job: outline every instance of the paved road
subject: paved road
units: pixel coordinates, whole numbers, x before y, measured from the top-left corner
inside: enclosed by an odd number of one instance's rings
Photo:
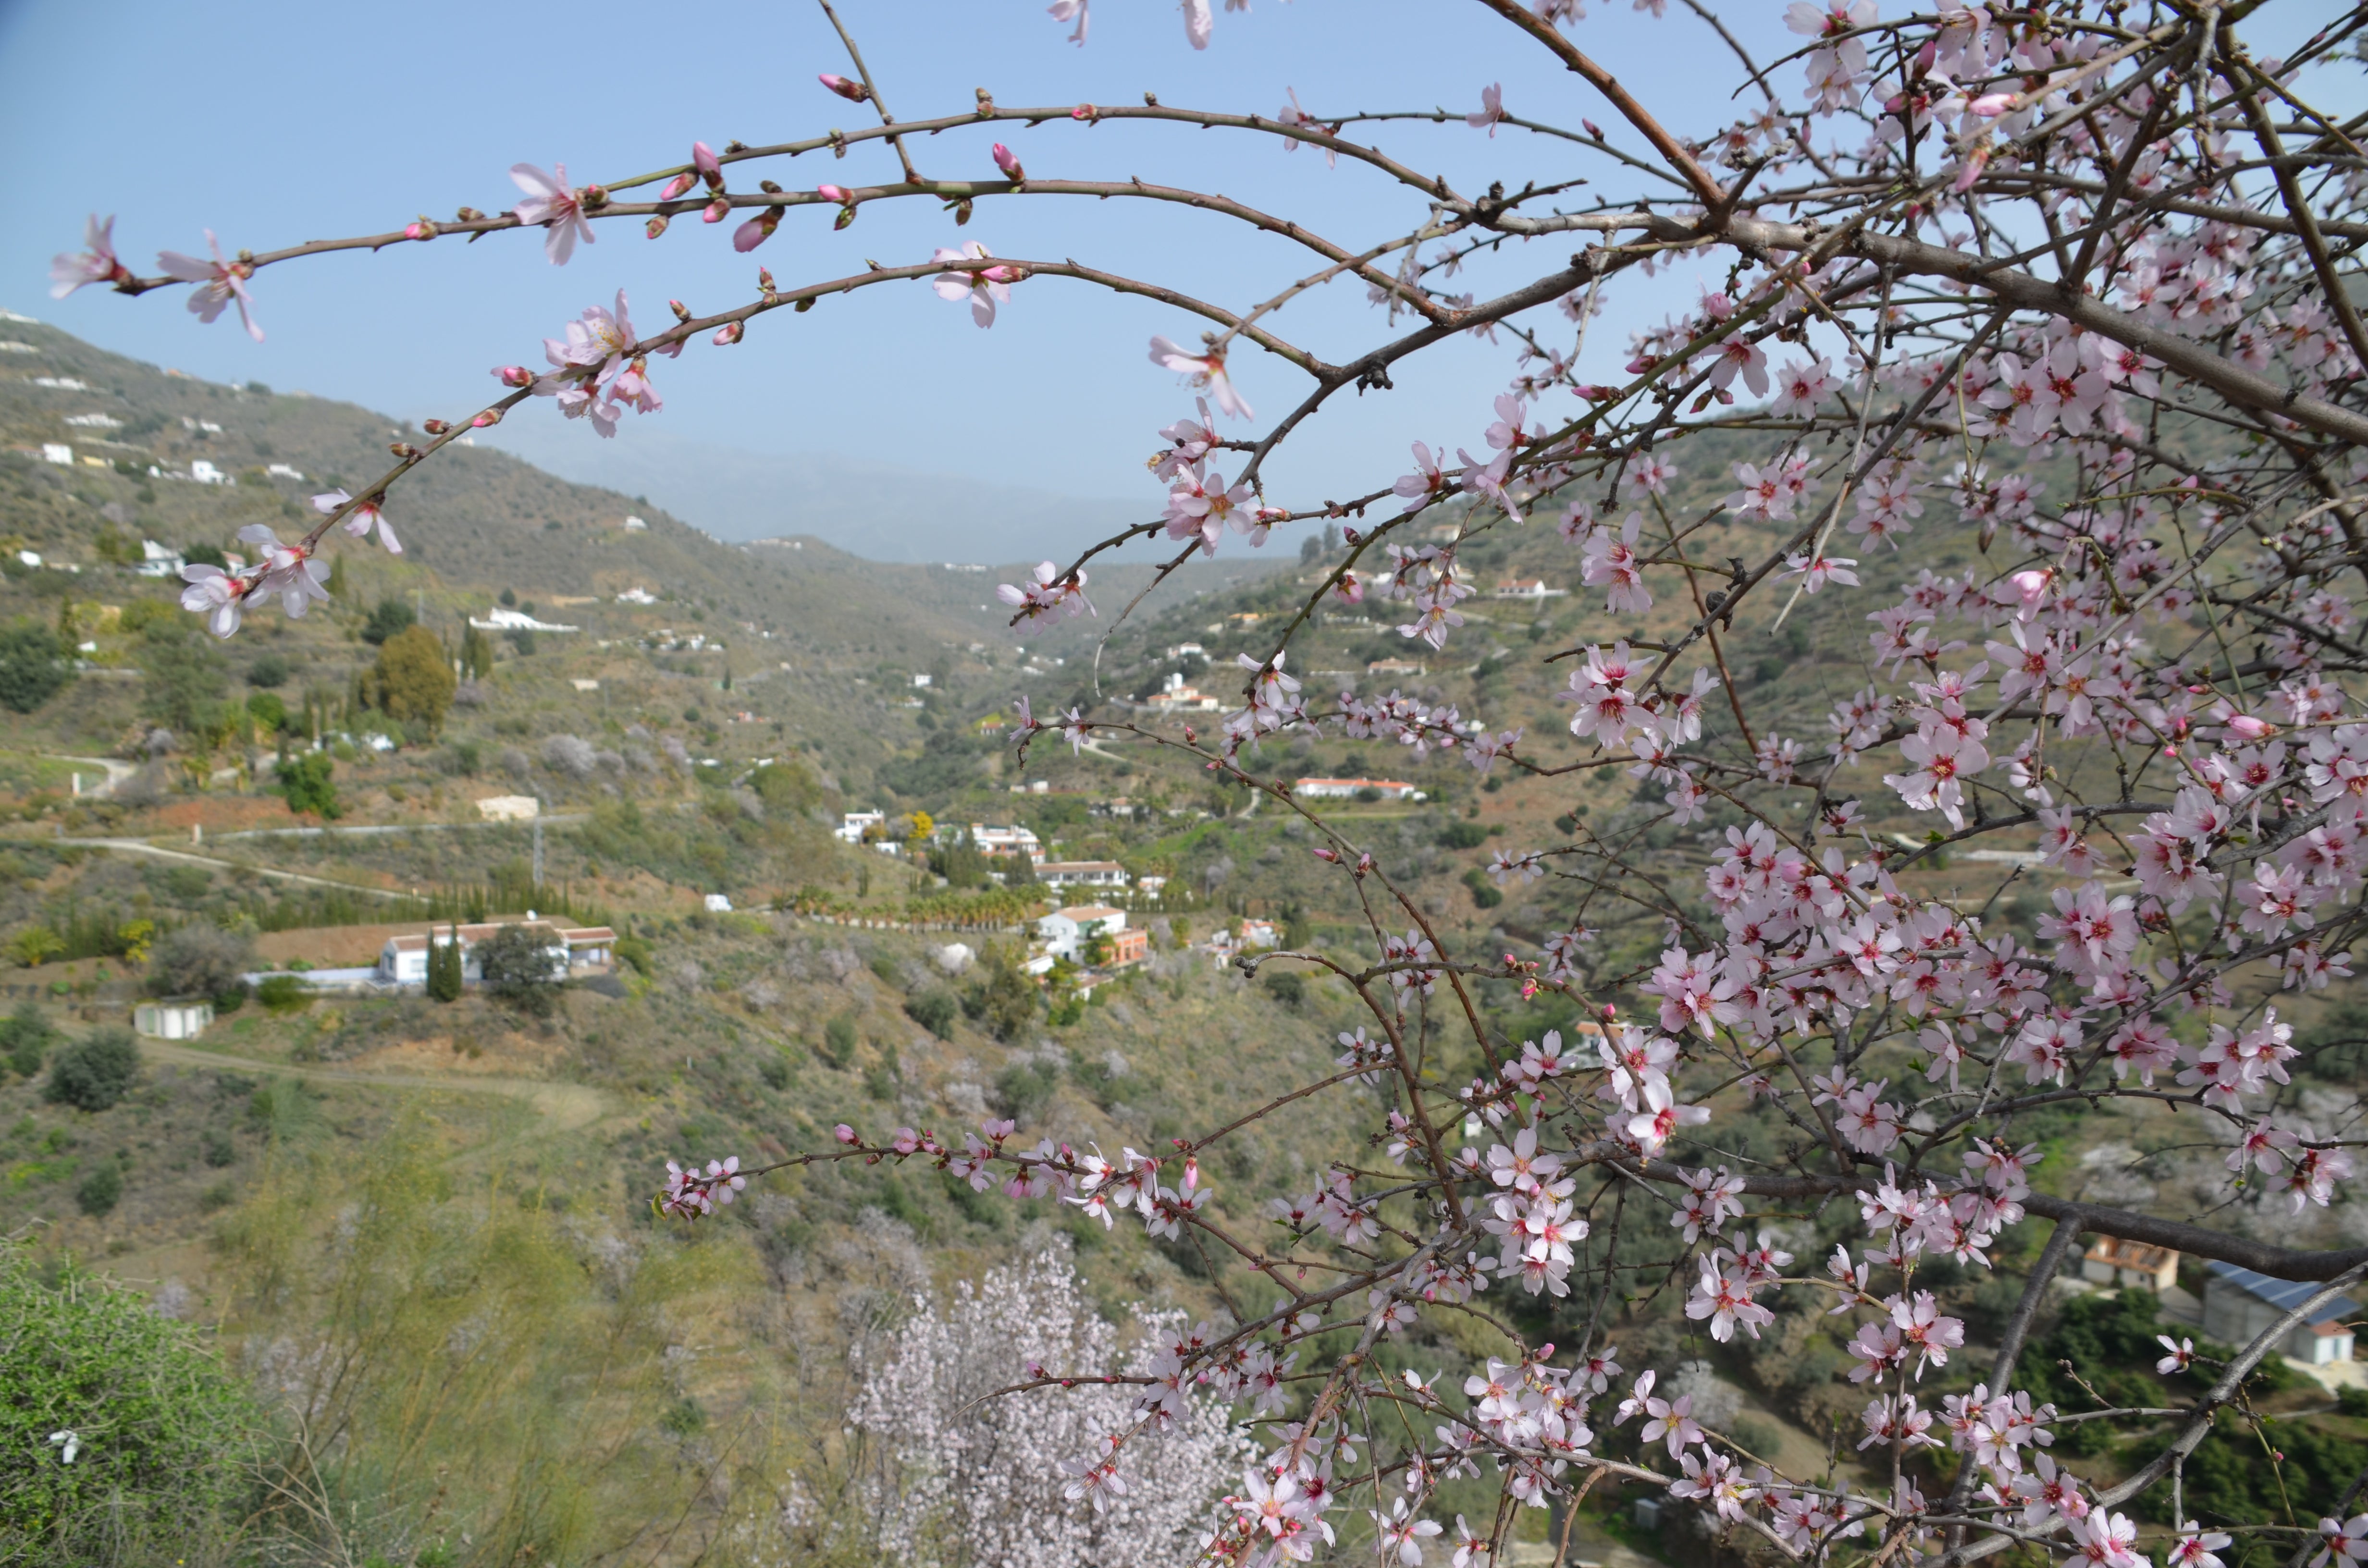
[[[526,1101],[558,1131],[574,1131],[590,1125],[615,1108],[607,1095],[587,1085],[557,1082],[480,1076],[374,1073],[365,1069],[304,1064],[281,1064],[208,1051],[160,1040],[142,1039],[139,1045],[144,1059],[172,1065],[266,1075],[283,1074],[307,1080],[381,1087],[404,1091],[495,1095]]]
[[[59,755],[49,755],[48,759],[91,766],[102,769],[105,778],[94,786],[85,798],[106,798],[111,796],[117,786],[137,772],[133,765],[115,759]]]

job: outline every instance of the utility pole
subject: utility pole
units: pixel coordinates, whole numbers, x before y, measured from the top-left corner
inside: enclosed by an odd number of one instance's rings
[[[538,896],[544,880],[543,829],[542,820],[538,813],[533,822],[532,837],[532,881]]]

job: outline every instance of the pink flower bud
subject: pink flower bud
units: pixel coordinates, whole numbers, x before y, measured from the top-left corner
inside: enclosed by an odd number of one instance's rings
[[[1096,107],[1090,103],[1081,103],[1071,111],[1071,117],[1074,120],[1089,121],[1095,119],[1099,112]]]
[[[1959,195],[1964,193],[1981,177],[1990,155],[1989,150],[1986,147],[1976,149],[1966,156],[1952,185],[1952,190]]]
[[[525,388],[530,386],[534,380],[533,373],[522,366],[513,365],[495,369],[492,372],[504,385],[515,388]]]
[[[645,223],[645,237],[654,240],[661,236],[666,230],[669,225],[669,219],[665,214],[656,214],[650,217]]]
[[[852,199],[850,195],[844,187],[830,184],[825,184],[817,187],[816,194],[826,200],[837,202],[843,206],[851,204]]]
[[[1311,851],[1317,858],[1332,863],[1336,863],[1341,858],[1338,851],[1327,846],[1317,846]]]
[[[1919,78],[1930,73],[1937,60],[1938,40],[1937,35],[1927,40],[1919,50],[1915,59],[1914,73]]]
[[[693,173],[686,172],[676,176],[659,192],[659,200],[670,200],[679,198],[691,188],[698,177]]]
[[[721,188],[723,177],[720,163],[712,150],[704,142],[694,142],[692,160],[695,171],[713,187]]]
[[[499,409],[489,409],[474,416],[471,422],[473,428],[485,428],[498,424],[504,416]]]
[[[780,223],[780,209],[768,209],[741,224],[734,232],[733,242],[734,250],[741,253],[752,251],[770,237]]]
[[[1986,119],[1996,119],[2007,113],[2016,102],[2016,96],[2009,93],[1991,93],[1974,99],[1968,104],[1968,111],[1975,116]]]
[[[730,201],[723,197],[718,197],[708,204],[702,211],[702,221],[711,224],[723,221],[730,214],[731,209]]]
[[[2257,742],[2267,738],[2275,733],[2275,727],[2264,720],[2253,716],[2238,714],[2229,717],[2226,726],[2230,733],[2250,742]]]
[[[744,335],[743,324],[735,322],[728,324],[715,334],[711,341],[713,346],[727,347],[738,343]]]
[[[993,145],[992,154],[995,164],[1008,177],[1015,181],[1024,180],[1024,171],[1019,161],[1004,143],[997,142]]]
[[[688,306],[677,299],[669,299],[668,303],[669,310],[678,322],[689,323],[692,313]]]
[[[837,74],[825,73],[819,75],[817,79],[827,89],[850,101],[860,103],[868,101],[871,96],[870,89],[860,83]]]
[[[431,436],[440,436],[451,428],[449,423],[440,419],[430,418],[423,422],[423,429]]]
[[[842,1123],[834,1127],[834,1138],[842,1144],[854,1145],[858,1141],[858,1137],[851,1126]],[[826,84],[834,79],[825,77]]]

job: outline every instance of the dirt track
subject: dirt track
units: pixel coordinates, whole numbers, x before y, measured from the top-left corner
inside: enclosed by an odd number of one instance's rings
[[[615,1108],[607,1096],[587,1085],[558,1082],[455,1074],[390,1074],[332,1066],[274,1063],[212,1052],[155,1040],[142,1039],[139,1045],[144,1060],[172,1065],[243,1073],[263,1076],[282,1074],[310,1081],[381,1087],[404,1091],[495,1095],[527,1101],[554,1131],[574,1131],[588,1126]]]

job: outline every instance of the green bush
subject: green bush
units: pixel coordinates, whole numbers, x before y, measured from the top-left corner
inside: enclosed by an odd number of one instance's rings
[[[952,994],[940,990],[934,990],[907,1000],[905,1009],[908,1017],[940,1039],[952,1039],[953,1022],[962,1009]]]
[[[106,1111],[120,1101],[129,1092],[137,1075],[140,1058],[135,1040],[128,1029],[116,1028],[98,1030],[60,1051],[52,1063],[45,1097],[50,1101],[93,1112]]]
[[[1487,835],[1486,828],[1476,822],[1460,820],[1450,822],[1441,828],[1437,840],[1443,847],[1459,850],[1476,847],[1486,841]]]
[[[313,751],[279,764],[276,774],[291,813],[314,812],[331,821],[342,814],[333,780],[334,764],[330,754]]]
[[[484,991],[536,1017],[548,1016],[554,1005],[559,981],[546,942],[548,929],[512,923],[503,926],[476,949]]]
[[[85,1214],[97,1217],[111,1212],[120,1201],[123,1188],[122,1170],[119,1162],[109,1158],[97,1165],[75,1188],[76,1203]]]
[[[852,1016],[842,1014],[833,1017],[827,1022],[825,1031],[825,1056],[833,1067],[843,1069],[852,1061],[857,1046],[856,1024]]]
[[[19,1076],[30,1077],[39,1074],[55,1033],[37,1007],[28,1002],[20,1004],[15,1013],[0,1024],[0,1058]]]
[[[308,1007],[312,999],[312,993],[300,976],[290,973],[277,973],[264,980],[255,987],[255,997],[268,1011],[276,1015],[291,1013]]]
[[[36,624],[24,624],[0,631],[0,704],[20,713],[30,713],[40,708],[74,677],[66,645],[50,630]]]
[[[24,1246],[0,1246],[0,1322],[9,1325],[8,1354],[0,1357],[0,1545],[14,1560],[66,1562],[191,1560],[226,1528],[228,1509],[244,1494],[258,1448],[258,1415],[235,1381],[187,1328],[154,1312],[145,1296],[79,1275],[45,1286]],[[74,1434],[72,1462],[53,1434]]]

